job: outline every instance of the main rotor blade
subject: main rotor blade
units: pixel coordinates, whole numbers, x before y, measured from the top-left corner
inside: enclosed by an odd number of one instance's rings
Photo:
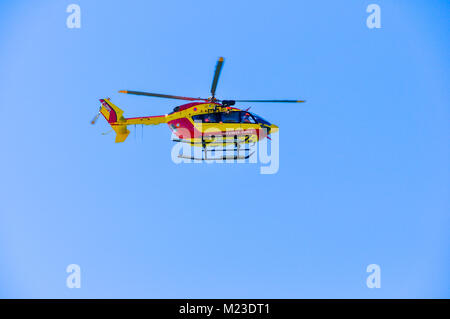
[[[260,102],[277,103],[299,103],[306,102],[303,100],[233,100],[236,102]]]
[[[170,95],[153,93],[134,91],[122,90],[118,92],[120,93],[124,93],[129,94],[139,95],[156,97],[172,99],[184,100],[191,101],[195,101],[199,100],[204,101],[208,101],[207,99],[201,98],[197,98],[178,96]]]
[[[213,99],[215,96],[216,89],[218,82],[218,80],[220,75],[221,69],[223,65],[224,59],[223,57],[220,57],[216,65],[216,67],[212,84],[211,88],[211,92]]]

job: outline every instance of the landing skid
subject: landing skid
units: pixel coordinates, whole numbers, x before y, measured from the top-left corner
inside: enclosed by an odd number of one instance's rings
[[[254,151],[245,156],[237,155],[225,155],[221,157],[210,158],[206,156],[206,152],[205,155],[205,157],[200,158],[192,156],[180,155],[178,155],[178,158],[188,159],[192,160],[205,161],[212,161],[231,160],[243,160],[247,159],[252,156],[255,152]]]

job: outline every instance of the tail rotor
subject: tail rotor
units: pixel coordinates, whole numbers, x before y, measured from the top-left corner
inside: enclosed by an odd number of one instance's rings
[[[101,111],[100,113],[101,109],[100,107],[99,111],[93,119],[92,119],[91,123],[93,126],[96,122],[101,113]]]

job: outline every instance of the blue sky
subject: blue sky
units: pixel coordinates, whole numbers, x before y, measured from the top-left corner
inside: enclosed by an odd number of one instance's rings
[[[79,1],[0,1],[0,108],[2,116],[3,155],[0,159],[2,177],[0,219],[0,298],[450,298],[449,253],[449,90],[449,4],[445,1],[337,1],[194,1]],[[214,68],[218,56],[226,58],[217,92],[219,98],[306,99],[308,103],[296,105],[270,104],[252,105],[252,110],[280,127],[280,168],[276,175],[260,175],[260,164],[174,164],[169,154],[173,146],[167,126],[144,127],[144,139],[132,135],[124,144],[113,144],[113,135],[100,135],[110,128],[101,118],[95,127],[88,124],[99,108],[98,98],[109,97],[130,116],[165,114],[180,102],[117,94],[121,88],[190,96],[208,96]],[[366,28],[366,7],[371,3],[380,4],[382,29]],[[81,29],[66,28],[66,7],[73,2],[81,6]],[[366,285],[366,266],[375,263],[381,266],[381,289],[369,289]],[[66,288],[66,266],[73,263],[81,266],[81,289]]]

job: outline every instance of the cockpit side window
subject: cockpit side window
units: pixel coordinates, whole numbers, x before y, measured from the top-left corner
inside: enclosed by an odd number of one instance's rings
[[[220,113],[221,115],[221,119],[223,123],[240,123],[240,112],[236,111],[231,111],[229,112],[224,112]]]
[[[218,123],[220,119],[220,118],[217,113],[208,113],[206,114],[195,115],[191,118],[195,121],[193,122],[210,123]]]

